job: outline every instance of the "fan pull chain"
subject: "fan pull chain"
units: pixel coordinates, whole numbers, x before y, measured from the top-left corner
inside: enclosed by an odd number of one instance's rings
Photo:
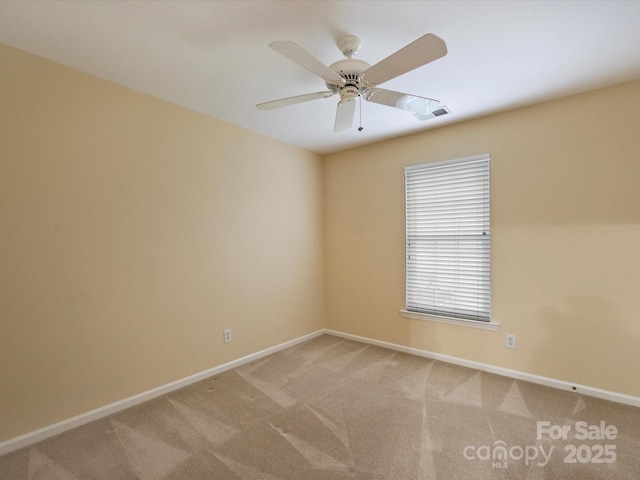
[[[363,97],[359,96],[359,126],[358,130],[359,132],[363,131],[362,122],[362,98]]]

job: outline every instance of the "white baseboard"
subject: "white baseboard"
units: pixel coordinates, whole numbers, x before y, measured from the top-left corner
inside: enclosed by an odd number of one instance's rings
[[[202,380],[282,350],[324,334],[326,330],[322,329],[280,344],[243,357],[167,384],[104,406],[32,432],[8,440],[0,443],[0,456],[38,442],[91,422],[113,414],[152,399],[169,393]]]
[[[339,337],[416,355],[482,371],[546,386],[628,405],[640,408],[640,397],[613,392],[560,380],[505,368],[432,352],[415,348],[331,330],[325,328],[324,333]]]
[[[555,388],[628,405],[640,407],[640,397],[632,396],[527,373],[410,347],[327,329],[322,329],[317,331],[229,362],[111,404],[99,408],[40,429],[0,443],[0,456],[62,433],[90,422],[113,414],[152,399],[169,393],[197,382],[311,339],[326,334],[348,339],[466,367]]]

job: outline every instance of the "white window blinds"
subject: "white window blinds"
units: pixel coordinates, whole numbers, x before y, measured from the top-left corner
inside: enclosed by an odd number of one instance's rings
[[[489,154],[464,159],[407,167],[405,173],[407,261],[406,266],[406,310],[412,312],[486,322],[490,321],[490,199]]]

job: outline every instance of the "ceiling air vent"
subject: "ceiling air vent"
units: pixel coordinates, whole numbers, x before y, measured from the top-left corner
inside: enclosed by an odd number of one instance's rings
[[[445,106],[442,107],[432,112],[435,117],[436,117],[448,114],[450,113],[450,110]]]
[[[451,113],[451,110],[447,107],[443,105],[428,113],[424,114],[419,113],[413,115],[420,120],[426,120],[446,115]]]

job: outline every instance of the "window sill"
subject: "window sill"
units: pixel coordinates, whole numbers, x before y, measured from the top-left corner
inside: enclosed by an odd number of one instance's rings
[[[494,322],[488,322],[469,320],[440,316],[407,311],[408,310],[400,310],[399,312],[402,317],[448,324],[453,325],[475,328],[496,331],[498,330],[499,324]]]

